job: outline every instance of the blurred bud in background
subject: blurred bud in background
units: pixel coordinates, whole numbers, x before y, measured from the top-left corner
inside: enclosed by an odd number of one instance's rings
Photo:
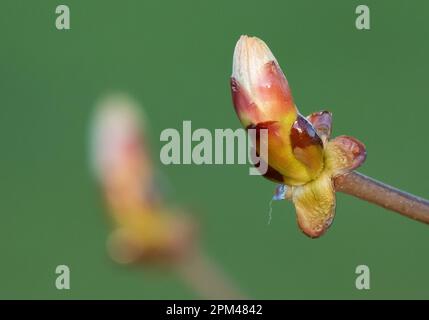
[[[128,95],[109,95],[101,100],[96,108],[92,125],[91,140],[92,165],[100,186],[107,208],[111,215],[115,228],[108,241],[108,248],[111,255],[114,260],[121,263],[146,262],[173,262],[179,260],[192,250],[195,234],[194,224],[190,218],[167,207],[155,186],[154,175],[154,170],[147,141],[145,137],[145,121],[142,113],[135,102]]]

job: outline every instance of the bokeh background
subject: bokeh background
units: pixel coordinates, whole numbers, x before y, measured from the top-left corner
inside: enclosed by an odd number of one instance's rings
[[[306,237],[297,229],[292,203],[274,202],[271,225],[268,225],[268,204],[275,186],[262,178],[248,175],[248,166],[239,165],[207,166],[162,166],[159,160],[159,134],[165,128],[181,128],[183,120],[192,120],[194,128],[236,128],[240,126],[232,107],[229,85],[233,48],[240,34],[255,35],[265,40],[276,55],[290,82],[296,103],[304,114],[326,108],[334,113],[334,135],[347,134],[360,138],[368,148],[368,159],[359,171],[421,196],[428,197],[428,120],[429,29],[428,25],[429,3],[422,1],[364,1],[371,8],[371,31],[358,31],[355,27],[355,7],[363,1],[188,1],[95,1],[30,1],[2,0],[0,4],[0,173],[0,298],[100,299],[105,298],[132,299],[193,298],[198,297],[172,273],[120,267],[111,262],[106,252],[105,242],[110,230],[100,196],[88,164],[88,131],[94,105],[103,94],[119,90],[129,94],[142,103],[148,118],[154,160],[169,179],[171,201],[193,207],[203,229],[202,236],[204,247],[222,266],[248,296],[262,299],[429,298],[429,227],[346,195],[338,194],[336,221],[327,234],[316,241]],[[58,31],[55,27],[55,7],[63,3],[69,5],[71,12],[71,31]],[[371,272],[371,291],[358,291],[355,287],[355,267],[360,264],[369,265]],[[71,291],[55,289],[55,266],[66,263],[71,269]]]

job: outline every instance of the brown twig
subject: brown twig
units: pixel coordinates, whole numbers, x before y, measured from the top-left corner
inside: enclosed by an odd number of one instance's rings
[[[199,295],[201,299],[223,299],[221,300],[230,299],[245,299],[244,295],[238,290],[232,282],[214,262],[201,251],[197,251],[190,255],[187,259],[177,266],[177,271],[186,283]]]
[[[429,224],[429,201],[419,197],[395,188],[357,172],[351,172],[351,173],[337,177],[334,180],[335,188],[336,190],[359,198],[396,212],[410,218],[424,223]]]

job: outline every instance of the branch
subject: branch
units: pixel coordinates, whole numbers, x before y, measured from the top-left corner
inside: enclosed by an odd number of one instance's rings
[[[224,273],[220,267],[215,264],[212,260],[201,252],[193,252],[182,264],[177,265],[177,271],[189,286],[203,299],[207,299],[211,300],[216,299],[222,299],[224,300],[229,299],[238,300],[245,299],[245,297]]]
[[[375,204],[385,208],[399,213],[410,218],[424,223],[429,224],[429,201],[427,200],[400,190],[371,178],[357,172],[352,172],[345,175],[339,176],[334,179],[334,183],[336,191],[340,191]]]

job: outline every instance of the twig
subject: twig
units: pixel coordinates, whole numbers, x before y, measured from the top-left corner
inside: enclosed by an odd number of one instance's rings
[[[177,266],[177,271],[186,283],[203,299],[232,299],[236,300],[245,298],[226,276],[218,266],[214,262],[201,252],[195,252],[188,257],[181,264]]]
[[[410,218],[424,223],[429,224],[429,201],[419,197],[392,187],[362,174],[357,172],[351,172],[351,173],[334,178],[335,189],[338,191],[349,194],[388,209],[399,213]]]

